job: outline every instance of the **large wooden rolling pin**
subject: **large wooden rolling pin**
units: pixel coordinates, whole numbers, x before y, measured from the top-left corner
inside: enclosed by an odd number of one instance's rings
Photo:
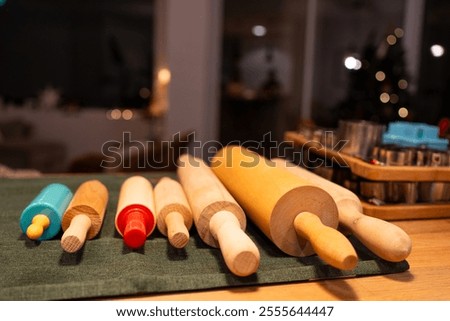
[[[168,177],[164,177],[159,180],[154,189],[154,193],[157,217],[157,225],[158,229],[163,235],[167,236],[171,245],[177,248],[182,248],[186,246],[189,240],[189,230],[192,226],[193,220],[191,209],[181,184],[175,180]]]
[[[276,246],[289,255],[301,257],[311,255],[315,253],[323,260],[332,266],[345,270],[353,269],[356,265],[358,260],[356,252],[347,238],[337,230],[338,224],[338,213],[336,205],[330,195],[325,191],[302,180],[297,176],[285,170],[277,168],[267,159],[242,147],[236,146],[227,146],[219,151],[212,160],[211,167],[214,172],[220,179],[253,221]]]
[[[389,261],[396,262],[402,261],[410,254],[412,245],[410,237],[399,227],[389,222],[377,218],[364,215],[361,203],[357,195],[349,190],[322,177],[283,159],[279,158],[273,159],[277,167],[285,169],[309,181],[313,184],[327,191],[333,198],[337,205],[339,213],[339,220],[340,224],[351,232],[369,249],[381,258]]]
[[[155,208],[153,191],[153,187],[150,181],[144,177],[140,176],[133,176],[128,178],[122,183],[119,196],[115,221],[115,225],[118,232],[123,236],[124,242],[127,246],[133,249],[137,249],[143,246],[147,238],[154,230],[156,226]]]
[[[61,246],[66,252],[73,253],[79,250],[84,244],[86,239],[90,240],[97,236],[101,229],[105,213],[108,200],[108,190],[99,180],[90,180],[81,184],[76,191],[63,216],[62,221],[62,228],[64,232],[61,239]]]
[[[245,214],[242,209],[206,164],[200,159],[190,155],[186,154],[180,156],[177,172],[181,183],[185,192],[193,213],[194,221],[197,231],[201,239],[208,245],[216,248],[220,248],[225,262],[230,271],[236,275],[241,276],[247,276],[256,272],[259,266],[260,256],[258,248],[244,231],[246,227],[246,219]]]

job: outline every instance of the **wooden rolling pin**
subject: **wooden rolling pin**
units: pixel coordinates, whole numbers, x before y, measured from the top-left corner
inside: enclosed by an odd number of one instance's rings
[[[136,249],[144,245],[147,238],[155,229],[156,223],[153,188],[149,180],[141,176],[133,176],[128,178],[123,182],[120,190],[116,215],[115,220],[115,225],[118,232],[123,236],[124,242],[129,248]]]
[[[71,253],[75,252],[82,248],[86,239],[90,240],[97,236],[100,231],[102,226],[108,200],[108,190],[99,180],[90,180],[81,184],[76,191],[71,202],[65,212],[62,219],[62,228],[64,232],[61,239],[61,245],[64,251]]]
[[[256,272],[259,266],[260,256],[258,248],[244,231],[246,227],[246,218],[242,209],[206,164],[201,159],[185,154],[180,157],[177,172],[193,213],[194,223],[201,239],[210,246],[220,248],[225,262],[230,271],[238,276],[247,276]]]
[[[357,195],[345,188],[307,170],[285,160],[280,158],[272,159],[278,168],[283,168],[296,175],[327,191],[332,197],[337,205],[339,213],[339,220],[340,224],[351,232],[369,249],[381,258],[388,261],[397,262],[404,260],[410,254],[412,245],[410,237],[399,227],[389,222],[377,218],[364,215],[361,203]]]
[[[252,221],[273,241],[276,246],[289,255],[301,257],[311,255],[315,253],[324,261],[337,268],[345,270],[353,269],[356,265],[358,260],[356,252],[347,238],[337,230],[338,224],[338,213],[336,205],[330,195],[323,190],[308,183],[285,170],[277,168],[267,159],[242,147],[236,146],[227,146],[216,154],[211,163],[211,168],[243,208]]]
[[[162,177],[154,188],[154,194],[157,217],[157,225],[158,229],[163,235],[167,236],[171,245],[177,248],[182,248],[186,246],[189,240],[189,230],[192,226],[193,220],[191,209],[181,184],[174,180],[168,177]]]

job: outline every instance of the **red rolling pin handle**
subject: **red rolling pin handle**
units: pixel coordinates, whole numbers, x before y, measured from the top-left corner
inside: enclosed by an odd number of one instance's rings
[[[123,236],[124,241],[127,246],[133,249],[139,248],[143,246],[147,237],[154,229],[156,224],[153,213],[145,206],[138,204],[131,204],[122,209],[117,218],[117,226],[120,232]]]

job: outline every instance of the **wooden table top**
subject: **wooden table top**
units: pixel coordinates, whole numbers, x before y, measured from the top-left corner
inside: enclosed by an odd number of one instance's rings
[[[317,281],[303,282],[275,285],[259,286],[206,291],[152,295],[126,298],[128,300],[186,301],[190,300],[205,301],[281,301],[304,300],[318,301],[341,300],[391,301],[430,300],[435,301],[450,300],[450,219],[429,219],[427,220],[416,220],[394,221],[392,222],[404,229],[412,238],[413,245],[411,254],[407,259],[410,265],[410,269],[403,273],[375,276]]]

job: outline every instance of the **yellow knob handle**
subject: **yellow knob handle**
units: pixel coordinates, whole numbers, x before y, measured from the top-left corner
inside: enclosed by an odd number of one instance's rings
[[[32,220],[32,224],[27,228],[26,234],[30,239],[35,240],[39,239],[42,235],[45,229],[50,225],[50,221],[48,217],[46,215],[42,214],[37,214],[39,215],[34,216]]]
[[[301,212],[294,220],[294,227],[298,235],[309,240],[314,250],[319,257],[327,263],[336,268],[344,270],[350,270],[356,267],[358,260],[356,252],[349,240],[337,230],[323,224],[318,216],[308,212]]]

